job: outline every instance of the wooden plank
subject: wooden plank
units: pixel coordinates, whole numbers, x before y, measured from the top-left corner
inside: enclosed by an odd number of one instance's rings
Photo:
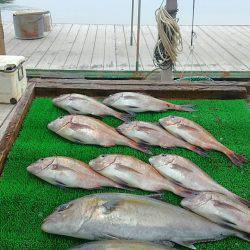
[[[78,33],[75,41],[68,57],[63,67],[63,69],[76,69],[82,53],[83,47],[84,47],[87,36],[88,31],[89,29],[89,25],[81,25],[80,29]]]
[[[117,70],[129,70],[130,68],[128,57],[128,54],[126,42],[124,31],[124,29],[122,25],[116,25],[115,28],[115,46],[117,62]]]
[[[5,31],[5,36],[4,38],[6,46],[8,47],[11,40],[14,40],[15,36],[14,28],[13,24],[11,24],[8,29],[8,30]]]
[[[19,51],[18,55],[21,55],[25,57],[27,61],[29,58],[39,47],[40,46],[54,33],[59,25],[54,25],[52,29],[45,37],[41,39],[37,39],[33,40],[30,42],[29,46],[25,47],[24,49]]]
[[[106,25],[98,25],[96,37],[95,47],[93,51],[93,55],[91,61],[91,69],[94,70],[102,70],[104,69],[104,65],[105,47],[105,43],[106,29]]]
[[[4,123],[6,119],[9,115],[11,111],[12,111],[15,106],[11,104],[0,104],[0,129],[1,131],[1,127],[3,123]]]
[[[54,25],[52,30],[49,34],[37,48],[32,53],[29,57],[27,62],[25,64],[26,67],[29,68],[35,68],[42,59],[45,54],[49,49],[57,38],[61,31],[63,27],[63,25],[61,25],[57,24],[59,25]]]
[[[36,66],[36,68],[41,69],[49,69],[54,59],[61,50],[63,50],[64,45],[64,41],[65,41],[68,34],[72,26],[72,24],[64,24],[62,29],[55,40],[54,41],[49,48],[45,53]]]
[[[107,71],[116,70],[117,68],[117,63],[115,47],[115,29],[114,25],[107,25],[106,27],[105,46],[104,65],[104,70],[109,70]]]
[[[78,24],[73,24],[71,27],[71,28],[64,40],[60,41],[63,43],[63,47],[59,50],[57,54],[54,58],[52,62],[51,61],[50,69],[61,69],[66,61],[70,53],[72,47],[74,43],[80,28],[80,25]]]
[[[237,42],[233,40],[228,32],[225,34],[223,29],[218,29],[217,26],[207,26],[206,28],[207,32],[209,32],[211,36],[215,37],[217,42],[222,46],[236,59],[245,66],[249,69],[250,63],[250,56],[247,55],[246,51],[247,50],[243,48],[243,50]]]
[[[91,62],[93,55],[93,51],[94,53],[96,39],[97,31],[97,25],[91,25],[90,24],[89,29],[84,46],[82,52],[80,59],[77,66],[77,69],[84,69],[86,70],[91,68]]]
[[[249,40],[250,36],[250,30],[249,26],[234,26],[235,29],[239,30],[242,34],[243,35],[247,37]]]
[[[215,42],[216,46],[216,48],[217,46],[222,54],[223,52],[224,57],[227,61],[232,63],[238,70],[247,70],[248,68],[244,63],[233,54],[228,45],[227,42],[220,39],[210,30],[208,26],[201,26],[197,27],[200,28],[211,40]]]
[[[222,70],[221,66],[220,68],[220,63],[216,61],[214,57],[210,57],[212,56],[207,52],[206,47],[206,46],[202,41],[200,38],[199,34],[195,28],[194,31],[196,35],[194,41],[194,52],[196,56],[197,54],[197,62],[200,66],[201,67],[201,71],[215,71]],[[184,36],[189,38],[187,41],[190,43],[191,31],[191,27],[189,26],[182,26],[181,29],[183,36]],[[205,72],[201,73],[202,74]]]
[[[84,94],[90,96],[97,96],[102,97],[119,92],[126,91],[140,92],[153,95],[159,98],[170,98],[193,99],[242,99],[240,98],[247,99],[247,92],[245,87],[221,86],[195,86],[191,84],[183,86],[177,85],[160,86],[140,85],[120,85],[116,84],[110,85],[97,84],[95,83],[82,85],[82,84],[60,84],[48,83],[44,82],[42,83],[36,84],[36,96],[49,96],[54,97],[62,94],[73,93],[71,92]]]
[[[13,118],[8,125],[8,126],[3,136],[0,141],[0,175],[2,172],[4,163],[11,148],[14,142],[18,135],[20,129],[22,125],[24,119],[28,111],[32,101],[33,100],[35,91],[34,90],[34,84],[30,84],[16,106],[13,114]]]
[[[142,31],[140,33],[140,52],[141,64],[139,68],[139,70],[150,70],[154,69],[153,60],[149,51],[146,44],[145,40],[143,36]],[[134,26],[134,34],[136,38],[137,30],[137,26]]]
[[[133,44],[131,47],[130,42],[130,27],[126,25],[127,26],[123,26],[125,38],[127,50],[128,57],[130,70],[134,71],[136,67],[136,43],[135,36],[133,36]],[[141,56],[140,58],[139,56],[140,64],[142,64],[141,60]]]

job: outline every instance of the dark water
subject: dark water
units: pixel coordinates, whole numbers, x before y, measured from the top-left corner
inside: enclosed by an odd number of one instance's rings
[[[0,0],[0,7],[2,10],[2,15],[3,19],[8,21],[12,20],[12,11],[30,8],[50,10],[54,22],[59,23],[78,23],[109,24],[130,24],[131,6],[131,0]],[[196,3],[196,9],[195,24],[250,24],[250,0],[198,0]],[[162,2],[162,0],[142,0],[142,24],[155,24],[154,12]],[[192,10],[192,4],[193,0],[178,0],[179,8],[179,12],[178,16],[181,24],[191,24]]]

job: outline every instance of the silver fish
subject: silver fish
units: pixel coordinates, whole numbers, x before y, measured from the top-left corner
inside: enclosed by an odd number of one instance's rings
[[[171,134],[161,127],[156,124],[148,122],[138,121],[131,121],[133,122],[125,123],[123,124],[118,127],[117,130],[118,131],[127,137],[135,141],[155,146],[159,146],[163,148],[172,148],[179,147],[188,149],[197,153],[203,156],[207,154],[202,150],[178,138]]]
[[[177,105],[146,95],[138,93],[130,92],[121,92],[110,96],[103,100],[103,102],[105,105],[113,107],[123,111],[135,113],[140,112],[152,111],[156,112],[170,110],[175,110],[191,112],[196,111],[193,109],[193,105]]]
[[[104,123],[97,119],[91,117],[80,115],[69,115],[57,119],[49,124],[48,123],[48,128],[59,135],[71,141],[82,144],[86,144],[99,145],[105,147],[111,147],[117,145],[123,145],[131,147],[146,153],[149,153],[148,149],[129,139],[120,134],[113,128]]]
[[[187,208],[198,214],[207,218],[212,221],[222,225],[230,227],[248,233],[248,237],[250,234],[250,209],[245,205],[222,194],[217,193],[213,192],[204,192],[199,195],[183,199],[181,203],[182,206]]]
[[[112,187],[121,188],[120,185],[105,177],[99,174],[94,171],[86,164],[80,161],[71,158],[65,157],[56,156],[54,157],[50,157],[41,159],[27,167],[27,171],[42,179],[54,185],[74,188],[93,189],[100,188],[104,186],[108,186]]]
[[[175,248],[170,247],[163,245],[144,242],[137,241],[123,240],[106,240],[102,241],[98,241],[86,243],[80,246],[75,247],[70,249],[73,250],[121,250],[170,250],[175,250]]]
[[[250,207],[250,203],[233,193],[229,191],[216,182],[207,174],[201,169],[191,161],[178,155],[162,154],[160,155],[151,157],[149,160],[150,164],[152,165],[164,176],[172,179],[179,183],[182,186],[188,189],[199,191],[212,191],[224,194],[245,204]]]
[[[214,149],[223,153],[236,165],[239,166],[248,161],[242,156],[237,154],[223,145],[219,142],[207,131],[202,127],[196,123],[192,121],[185,118],[174,116],[169,116],[159,120],[160,124],[168,131],[173,134],[196,146],[200,147],[206,150]]]
[[[60,206],[48,217],[44,221],[42,225],[42,230],[49,233],[62,235],[91,240],[106,239],[122,239],[156,242],[160,243],[165,241],[169,241],[194,249],[196,248],[192,245],[196,242],[202,242],[220,240],[228,236],[237,236],[249,240],[249,235],[248,237],[240,232],[225,228],[189,211],[173,205],[147,197],[128,194],[106,193],[108,194],[96,194],[83,197]]]
[[[169,178],[165,178],[156,171],[154,167],[134,157],[123,155],[112,154],[108,155],[102,155],[97,158],[90,161],[89,164],[93,169],[95,171],[105,176],[122,185],[130,187],[139,188],[143,190],[151,191],[155,192],[159,191],[166,190],[170,191],[182,197],[186,197],[192,195],[196,193],[195,191],[191,191],[178,185],[174,180],[170,180]]]
[[[127,114],[123,114],[114,110],[98,101],[93,98],[89,97],[85,95],[77,94],[65,94],[53,99],[53,103],[57,106],[67,111],[71,114],[75,114],[90,115],[103,117],[104,116],[113,116],[121,120],[125,121],[129,121],[131,117],[131,115]]]

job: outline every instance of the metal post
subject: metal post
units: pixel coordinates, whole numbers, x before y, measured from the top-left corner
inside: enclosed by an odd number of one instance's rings
[[[130,42],[130,46],[134,45],[133,44],[133,32],[134,18],[134,0],[132,0],[132,4],[131,17],[131,31]]]
[[[166,7],[165,7],[169,14],[174,18],[176,18],[176,16],[178,9],[178,5],[177,0],[166,0]],[[161,73],[161,81],[169,81],[173,80],[173,65],[172,62],[170,66],[163,69]],[[169,39],[171,40],[172,39],[169,35]]]
[[[5,47],[4,38],[4,34],[1,15],[1,9],[0,11],[0,55],[4,55],[6,54]]]
[[[141,0],[138,0],[138,16],[137,31],[137,41],[136,56],[136,71],[140,70],[139,69],[139,60],[140,44],[140,36],[141,20]]]

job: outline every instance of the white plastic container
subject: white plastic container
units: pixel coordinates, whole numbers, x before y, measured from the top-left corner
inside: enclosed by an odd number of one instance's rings
[[[0,58],[0,103],[9,103],[14,104],[18,102],[25,90],[27,86],[27,83],[26,70],[23,66],[24,61],[25,63],[25,58],[22,56],[5,56],[1,55]]]

